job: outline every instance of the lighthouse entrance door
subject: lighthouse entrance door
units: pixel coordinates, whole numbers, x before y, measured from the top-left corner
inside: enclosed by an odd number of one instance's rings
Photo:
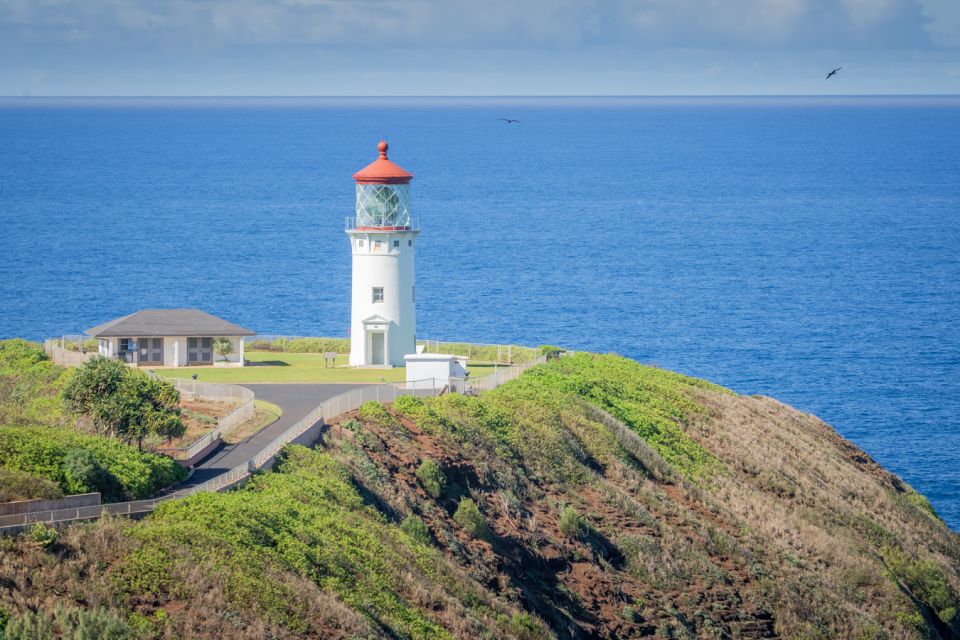
[[[371,332],[370,336],[371,340],[371,359],[370,364],[375,365],[385,365],[385,334],[382,332]]]

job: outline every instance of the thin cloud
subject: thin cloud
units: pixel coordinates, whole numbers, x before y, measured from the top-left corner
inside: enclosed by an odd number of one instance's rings
[[[315,46],[345,48],[533,49],[605,47],[632,49],[710,48],[729,49],[868,49],[931,48],[939,46],[929,35],[937,30],[936,18],[916,0],[562,0],[546,3],[541,0],[379,0],[344,1],[340,0],[39,0],[8,0],[0,4],[0,32],[7,40],[67,40],[82,33],[102,44],[137,40],[143,44],[192,42],[223,46],[250,45]]]

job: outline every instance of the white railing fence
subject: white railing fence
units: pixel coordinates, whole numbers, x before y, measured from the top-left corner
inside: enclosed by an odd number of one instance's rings
[[[240,403],[227,414],[218,418],[217,427],[197,440],[184,450],[185,459],[190,460],[238,425],[254,417],[255,408],[254,393],[249,389],[236,385],[201,382],[176,378],[166,378],[181,394],[181,396],[193,400],[204,400],[221,402],[228,401],[234,401]]]
[[[403,395],[431,397],[447,392],[455,392],[473,394],[493,389],[520,376],[527,369],[547,361],[546,356],[540,356],[527,362],[504,367],[493,374],[479,378],[451,381],[450,387],[444,386],[437,380],[370,385],[350,390],[325,401],[281,434],[251,459],[225,473],[205,482],[160,498],[130,502],[108,504],[100,506],[30,513],[0,518],[0,533],[17,531],[28,525],[39,522],[54,523],[97,518],[103,515],[136,515],[152,511],[161,501],[202,492],[216,492],[242,484],[255,472],[269,466],[283,447],[298,439],[319,423],[326,422],[358,409],[366,401],[391,402]],[[212,384],[192,381],[179,381],[188,385]],[[202,393],[202,387],[186,387],[196,393]],[[249,394],[252,405],[252,393],[245,389]]]
[[[45,353],[50,357],[53,362],[59,366],[70,367],[81,366],[96,355],[96,352],[86,352],[76,351],[64,348],[57,340],[45,340],[43,345]]]

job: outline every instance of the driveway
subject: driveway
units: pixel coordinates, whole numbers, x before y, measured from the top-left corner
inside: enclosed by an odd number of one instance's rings
[[[197,465],[191,478],[175,488],[177,493],[218,476],[247,461],[263,449],[277,437],[326,400],[339,394],[365,385],[359,384],[243,384],[253,392],[256,398],[278,405],[284,411],[279,419],[245,441],[232,445],[223,444]]]

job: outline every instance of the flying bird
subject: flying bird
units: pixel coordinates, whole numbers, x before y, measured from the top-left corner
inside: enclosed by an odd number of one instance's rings
[[[516,119],[506,118],[499,118],[498,120],[504,121],[508,124],[513,124],[515,123],[522,124],[522,122]]]
[[[834,69],[831,71],[826,75],[826,79],[829,79],[834,75],[840,70],[843,68],[841,67],[837,67],[839,68]]]

